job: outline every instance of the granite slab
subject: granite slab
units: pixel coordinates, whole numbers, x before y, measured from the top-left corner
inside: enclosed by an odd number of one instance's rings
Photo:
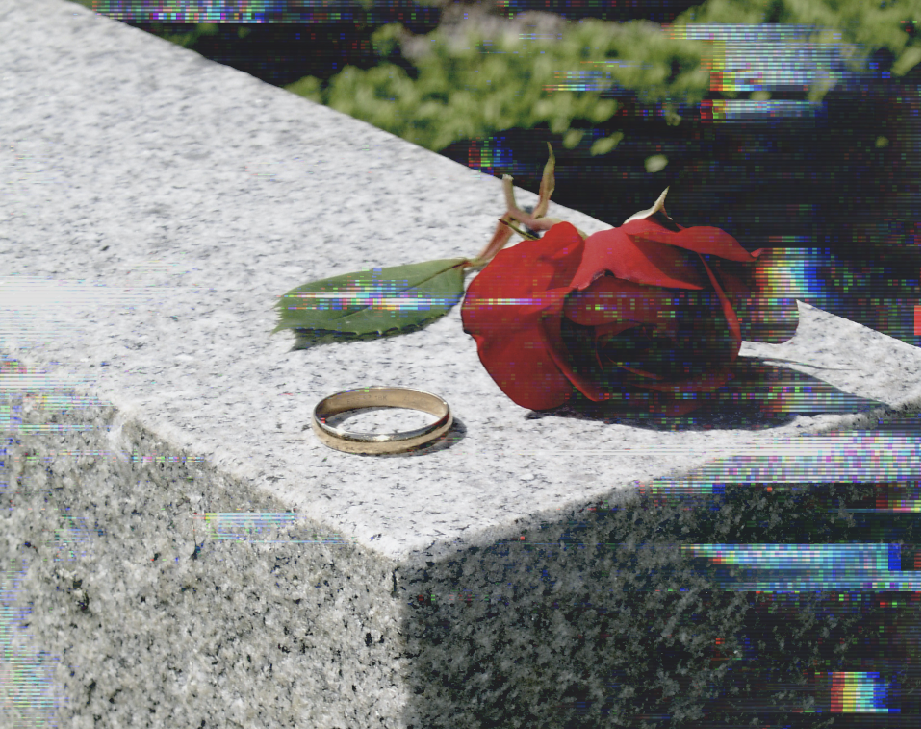
[[[672,429],[616,419],[532,413],[507,400],[478,361],[474,341],[462,331],[459,308],[419,332],[392,339],[291,350],[290,334],[270,335],[277,296],[305,282],[352,270],[474,255],[489,238],[501,207],[500,182],[350,118],[63,0],[35,0],[0,9],[6,39],[0,49],[0,166],[5,184],[0,202],[0,416],[5,438],[0,486],[9,502],[0,537],[10,615],[0,639],[32,674],[29,700],[21,683],[1,682],[0,711],[14,717],[37,711],[63,726],[392,727],[605,726],[663,713],[678,720],[699,718],[725,679],[726,667],[709,659],[714,639],[731,636],[743,614],[739,594],[719,590],[703,610],[715,584],[675,542],[690,542],[686,520],[709,514],[724,495],[699,490],[700,503],[657,506],[643,485],[686,476],[723,457],[787,459],[795,469],[830,445],[817,437],[917,411],[921,400],[921,351],[800,302],[798,335],[784,345],[744,344],[742,355],[803,361],[778,366],[832,388],[826,411],[748,419],[730,409],[719,418]],[[416,387],[445,397],[457,420],[444,441],[417,452],[386,457],[347,455],[322,446],[308,427],[314,405],[327,394],[371,385]],[[367,428],[411,428],[417,421],[377,412],[355,421]],[[606,226],[575,211],[552,206],[550,212],[591,233]],[[731,527],[699,517],[694,540],[709,544]],[[557,610],[600,590],[606,595],[590,609]],[[657,667],[665,643],[679,645],[682,659]],[[583,537],[566,536],[588,510],[595,515]],[[911,443],[892,468],[912,468]],[[583,545],[622,545],[600,556]],[[610,672],[624,669],[634,677],[611,683]],[[641,676],[659,676],[653,698]]]

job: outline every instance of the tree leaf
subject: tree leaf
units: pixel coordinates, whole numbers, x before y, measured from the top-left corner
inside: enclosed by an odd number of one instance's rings
[[[371,269],[339,275],[300,286],[282,296],[275,306],[279,311],[279,322],[272,333],[287,329],[296,329],[295,350],[311,343],[360,339],[364,340],[416,331],[429,322],[445,315],[460,301],[464,292],[464,258],[431,261],[389,268]]]

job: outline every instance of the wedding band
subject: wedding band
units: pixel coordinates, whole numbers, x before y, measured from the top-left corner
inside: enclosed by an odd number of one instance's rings
[[[321,400],[315,408],[312,423],[313,429],[323,444],[331,448],[353,454],[380,454],[406,451],[439,438],[450,429],[453,419],[446,401],[433,393],[413,389],[390,387],[369,387],[336,393]],[[327,418],[349,411],[377,407],[410,409],[424,412],[440,417],[434,423],[416,430],[386,434],[378,434],[351,432],[326,424]]]

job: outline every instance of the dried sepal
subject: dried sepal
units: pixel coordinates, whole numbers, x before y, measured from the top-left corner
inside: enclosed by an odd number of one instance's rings
[[[652,208],[634,214],[624,221],[624,224],[633,220],[640,219],[646,219],[660,212],[668,219],[671,220],[666,211],[665,212],[664,202],[669,189],[668,186],[660,195],[655,202]]]
[[[505,223],[509,220],[505,216],[499,220],[493,236],[489,242],[474,259],[470,260],[468,268],[479,268],[489,263],[511,238],[513,232]]]
[[[548,141],[549,159],[545,166],[539,190],[539,201],[533,212],[534,218],[542,218],[547,214],[551,197],[555,186],[554,172],[555,166],[555,159],[553,153],[552,146]]]

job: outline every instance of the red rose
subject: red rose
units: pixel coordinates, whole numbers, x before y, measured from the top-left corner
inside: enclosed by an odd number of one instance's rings
[[[463,329],[475,338],[480,360],[501,389],[517,404],[533,410],[547,410],[563,404],[578,391],[592,401],[619,401],[624,409],[670,415],[688,414],[705,403],[697,394],[711,392],[729,383],[743,337],[768,341],[783,341],[795,331],[795,303],[788,299],[784,322],[767,306],[770,277],[755,267],[765,248],[750,254],[730,235],[716,227],[682,227],[659,213],[643,219],[631,219],[622,226],[582,238],[573,224],[558,222],[539,240],[525,241],[500,251],[470,284],[462,309]]]

